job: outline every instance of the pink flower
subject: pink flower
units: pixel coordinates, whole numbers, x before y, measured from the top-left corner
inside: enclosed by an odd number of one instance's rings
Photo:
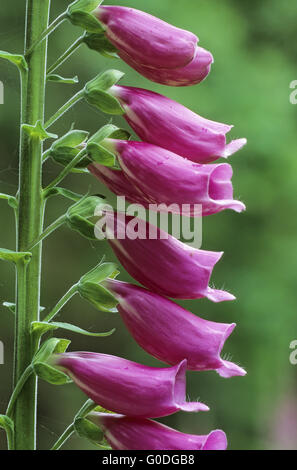
[[[196,114],[182,105],[162,95],[143,89],[115,85],[109,90],[112,95],[119,99],[125,111],[124,117],[135,132],[144,141],[162,147],[197,163],[208,163],[221,157],[226,158],[234,153],[246,144],[246,139],[233,140],[227,145],[226,140],[226,134],[231,130],[232,126],[208,120]]]
[[[172,301],[140,287],[116,280],[108,279],[104,284],[115,296],[119,300],[118,310],[127,328],[135,340],[143,349],[156,358],[168,364],[175,365],[185,358],[187,362],[187,369],[201,371],[210,370],[216,370],[223,378],[247,374],[242,368],[231,362],[221,359],[220,355],[225,342],[235,327],[235,323],[231,324],[217,323],[205,320],[191,313]]]
[[[119,52],[119,56],[129,65],[135,70],[148,79],[154,82],[169,86],[191,86],[202,82],[209,74],[213,60],[212,54],[208,51],[200,47],[196,47],[196,49],[194,57],[190,63],[183,67],[172,69],[166,69],[149,67],[141,64],[134,60],[127,54],[123,52]]]
[[[220,212],[225,209],[232,209],[239,213],[245,209],[244,203],[233,199],[233,189],[231,181],[232,169],[229,164],[204,165],[196,164],[165,149],[144,142],[124,141],[107,139],[101,143],[110,151],[117,155],[122,171],[104,169],[100,164],[90,165],[90,171],[108,186],[117,195],[126,196],[130,202],[142,203],[146,208],[150,204],[172,206],[170,211],[180,214],[183,209],[183,215],[201,215],[200,211],[195,210],[194,204],[202,205],[202,215],[210,215]],[[160,206],[159,211],[168,211]],[[154,209],[151,205],[150,209]]]
[[[206,435],[195,435],[182,433],[155,421],[147,419],[137,419],[120,415],[91,412],[87,417],[102,429],[109,444],[115,450],[226,450],[227,446],[227,441],[225,433],[220,430],[215,430]]]
[[[192,33],[175,27],[151,15],[136,9],[118,6],[110,6],[100,5],[94,12],[99,21],[106,25],[106,36],[114,46],[118,49],[119,53],[129,57],[138,64],[142,66],[165,69],[174,69],[183,67],[190,63],[195,55],[198,38]]]
[[[61,353],[53,356],[54,364],[66,372],[81,390],[96,403],[106,409],[119,413],[141,418],[167,416],[180,410],[189,411],[208,411],[209,407],[199,402],[186,402],[186,381],[185,377],[187,366],[185,359],[173,368],[156,368],[144,366],[122,358],[105,354],[86,352]]]
[[[234,296],[225,291],[213,289],[208,286],[213,267],[219,260],[223,253],[200,250],[191,247],[181,242],[172,236],[146,222],[135,217],[130,217],[123,214],[115,214],[107,212],[105,216],[107,236],[108,241],[119,260],[130,275],[148,289],[165,296],[182,299],[192,299],[206,297],[215,302],[233,300]]]

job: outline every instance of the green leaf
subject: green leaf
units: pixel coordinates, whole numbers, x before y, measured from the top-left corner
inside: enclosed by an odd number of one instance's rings
[[[74,422],[74,427],[76,432],[79,436],[80,437],[85,438],[90,441],[94,443],[99,444],[103,441],[104,435],[102,431],[98,426],[87,419],[85,418],[77,418]]]
[[[113,329],[107,332],[101,333],[97,333],[89,332],[81,328],[74,325],[62,322],[32,322],[31,326],[32,330],[32,332],[36,332],[43,334],[51,330],[55,330],[60,328],[66,330],[83,335],[87,336],[100,337],[104,337],[109,336],[114,333],[115,329]]]
[[[34,372],[38,377],[47,382],[54,385],[63,385],[69,383],[73,382],[72,381],[66,374],[47,364],[42,362],[34,362],[33,367]]]
[[[72,78],[65,78],[59,75],[53,74],[49,74],[51,75],[47,75],[47,80],[48,82],[52,82],[64,84],[77,84],[79,81],[77,76],[76,76]]]
[[[5,59],[9,61],[18,67],[18,69],[25,71],[29,70],[28,69],[28,65],[23,55],[14,54],[4,51],[0,51],[0,58]]]
[[[8,416],[4,415],[0,415],[0,428],[1,428],[7,431],[7,430],[14,431],[14,424],[13,422]]]
[[[115,155],[104,147],[96,143],[92,142],[90,142],[87,146],[87,153],[90,158],[92,161],[111,168],[120,170],[120,165],[119,167],[118,161]]]
[[[8,261],[13,262],[16,264],[20,261],[22,261],[26,264],[31,261],[32,254],[29,252],[17,252],[2,248],[0,248],[0,260]]]
[[[56,139],[58,136],[55,134],[49,133],[45,130],[43,125],[40,120],[38,120],[35,125],[23,124],[22,123],[22,128],[30,137],[31,138],[37,138],[41,141],[43,141],[47,139]]]
[[[38,351],[35,355],[32,362],[33,364],[36,362],[46,362],[52,354],[57,353],[62,353],[66,351],[68,347],[71,342],[70,340],[57,338],[50,338],[44,343],[43,343]]]

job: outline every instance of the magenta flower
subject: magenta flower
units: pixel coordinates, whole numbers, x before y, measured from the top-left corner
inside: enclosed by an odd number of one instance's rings
[[[129,57],[138,64],[142,66],[165,69],[174,69],[183,67],[191,62],[195,55],[198,38],[192,33],[175,27],[147,13],[131,8],[116,6],[109,6],[101,5],[94,12],[99,21],[106,25],[106,36],[110,41],[118,50],[119,56]]]
[[[210,52],[200,47],[196,47],[195,55],[192,61],[188,64],[186,66],[174,69],[166,69],[149,67],[141,64],[134,60],[127,54],[119,52],[120,57],[135,70],[148,79],[154,82],[169,86],[191,86],[202,82],[208,75],[211,69],[211,65],[213,62],[213,57]]]
[[[121,263],[131,276],[148,289],[165,296],[182,299],[193,299],[205,297],[215,302],[234,300],[235,297],[227,292],[210,288],[208,285],[213,268],[224,252],[214,252],[195,249],[183,243],[165,232],[142,220],[122,214],[116,214],[108,212],[105,214],[107,237],[110,245]],[[134,231],[137,225],[137,232]]]
[[[241,202],[233,199],[233,189],[231,181],[232,169],[229,164],[202,165],[194,163],[167,150],[148,143],[107,139],[103,143],[108,149],[117,155],[122,171],[110,170],[106,179],[106,171],[98,166],[90,167],[91,172],[107,185],[115,194],[126,196],[130,202],[140,202],[146,207],[150,204],[164,204],[168,206],[172,205],[171,211],[180,214],[183,209],[183,215],[201,215],[200,211],[195,210],[194,204],[202,204],[202,215],[210,215],[220,212],[225,209],[232,209],[240,213],[246,206]],[[166,211],[166,208],[159,207],[161,211]],[[121,184],[116,183],[121,180]]]
[[[215,370],[221,376],[226,378],[234,376],[241,376],[247,374],[242,368],[231,362],[221,359],[220,354],[226,340],[232,332],[236,325],[211,322],[198,317],[170,300],[137,286],[124,282],[108,279],[104,286],[111,290],[119,301],[118,310],[126,326],[133,337],[140,346],[151,355],[164,362],[173,365],[177,364],[185,358],[187,362],[187,369],[196,371]]]
[[[221,157],[226,158],[234,153],[246,144],[246,139],[238,139],[226,144],[226,134],[234,127],[205,119],[182,105],[162,95],[143,89],[115,85],[109,91],[119,99],[125,111],[124,117],[131,127],[142,140],[162,147],[197,163],[208,163]]]
[[[105,166],[96,163],[88,166],[89,171],[100,181],[106,185],[112,192],[119,196],[125,196],[129,202],[138,203],[145,205],[147,204],[143,194],[127,179],[122,171],[114,170]]]
[[[181,361],[176,367],[166,368],[156,368],[144,366],[122,358],[105,354],[86,352],[76,352],[59,354],[54,356],[54,363],[67,373],[84,393],[96,403],[106,409],[119,413],[143,418],[150,417],[159,417],[169,415],[180,410],[189,411],[208,411],[209,407],[199,402],[186,402],[186,380],[185,376],[187,367],[186,360]]]
[[[113,450],[226,450],[227,446],[227,439],[225,433],[220,430],[215,430],[206,435],[195,435],[182,433],[155,421],[147,419],[137,419],[120,415],[91,412],[87,417],[102,429],[108,442]]]

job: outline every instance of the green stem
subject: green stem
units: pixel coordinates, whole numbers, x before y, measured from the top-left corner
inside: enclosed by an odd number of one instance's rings
[[[27,49],[26,53],[26,57],[31,55],[31,54],[36,47],[54,31],[60,24],[66,20],[67,16],[66,12],[64,12],[56,18],[42,33],[34,43]]]
[[[33,369],[31,363],[26,369],[19,380],[12,394],[6,411],[6,416],[12,419],[13,409],[16,401],[23,387],[33,372]]]
[[[42,161],[43,163],[49,159],[47,158],[49,158],[52,151],[52,149],[50,148],[44,152],[42,156]]]
[[[59,438],[55,443],[51,450],[59,450],[62,446],[71,436],[75,431],[75,420],[79,418],[83,418],[97,406],[93,401],[89,399],[84,404],[76,414],[74,420],[74,422],[70,424]]]
[[[45,229],[42,233],[37,240],[35,240],[30,248],[30,251],[43,240],[48,237],[51,233],[60,227],[65,223],[66,219],[66,217],[64,213],[61,217],[60,217]]]
[[[69,163],[53,181],[49,184],[45,190],[45,198],[47,193],[51,188],[52,188],[58,185],[69,173],[79,162],[86,154],[86,150],[82,149],[75,157],[74,159],[69,162]]]
[[[70,109],[78,102],[83,98],[84,94],[84,90],[81,90],[72,97],[45,123],[44,128],[47,129],[52,125],[59,119]]]
[[[55,443],[51,449],[52,450],[59,450],[66,441],[75,433],[74,423],[70,424],[59,438]]]
[[[54,64],[50,66],[47,72],[47,74],[51,74],[67,60],[80,46],[83,43],[84,35],[82,35],[60,56]]]
[[[13,450],[14,444],[14,433],[12,429],[8,427],[6,430],[7,445],[8,449],[9,450]]]
[[[42,41],[34,50],[30,50],[37,40],[47,28],[50,4],[50,0],[27,0],[26,21],[26,40],[25,49],[31,53],[27,54],[28,74],[23,74],[22,89],[21,124],[35,125],[38,120],[44,121],[44,111],[47,49],[47,40]],[[40,235],[42,231],[44,207],[42,195],[41,178],[42,143],[38,138],[33,138],[21,130],[19,174],[19,199],[17,247],[18,251],[26,251]],[[36,345],[32,344],[31,331],[31,322],[39,320],[40,299],[41,257],[41,243],[32,252],[32,258],[27,269],[18,269],[17,290],[17,300],[14,384],[18,383],[27,367],[31,364],[32,358]],[[14,446],[16,450],[34,450],[36,445],[36,403],[37,381],[34,376],[29,378],[17,398],[14,413],[15,433]]]
[[[59,312],[68,301],[77,293],[78,285],[79,284],[76,284],[71,287],[59,301],[56,305],[51,311],[44,319],[43,321],[46,322],[50,322]]]

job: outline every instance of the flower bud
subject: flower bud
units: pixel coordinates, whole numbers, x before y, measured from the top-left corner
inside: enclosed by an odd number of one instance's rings
[[[157,145],[197,163],[208,163],[221,157],[226,158],[234,153],[246,144],[246,139],[238,139],[226,144],[226,134],[233,128],[231,126],[208,120],[196,114],[182,105],[162,95],[143,89],[115,85],[109,90],[112,95],[119,99],[125,111],[124,117],[135,132],[143,141]]]
[[[106,438],[113,450],[226,450],[227,446],[227,441],[225,433],[220,430],[211,431],[208,435],[195,435],[182,433],[155,421],[147,419],[137,419],[125,416],[106,413],[101,413],[93,412],[87,417],[103,430]]]
[[[134,61],[145,66],[164,69],[174,69],[185,66],[193,59],[196,49],[198,38],[192,33],[175,27],[151,15],[136,9],[118,6],[111,6],[101,5],[94,12],[99,21],[105,25],[106,29],[106,36],[117,49],[131,57]]]
[[[156,368],[144,366],[119,357],[103,354],[87,352],[74,352],[72,353],[59,354],[53,357],[54,364],[69,376],[84,393],[96,403],[106,409],[119,413],[137,417],[159,417],[169,415],[180,410],[189,411],[208,411],[208,407],[202,403],[196,402],[186,402],[186,383],[185,379],[186,369],[186,360],[171,368]]]
[[[187,369],[199,371],[214,370],[222,377],[241,376],[247,374],[242,368],[229,361],[223,360],[220,356],[225,342],[235,328],[235,323],[231,324],[218,323],[205,320],[193,314],[172,301],[155,293],[134,285],[112,279],[108,279],[102,283],[118,300],[118,310],[127,328],[135,340],[143,349],[154,357],[170,365],[174,365],[187,358]]]

